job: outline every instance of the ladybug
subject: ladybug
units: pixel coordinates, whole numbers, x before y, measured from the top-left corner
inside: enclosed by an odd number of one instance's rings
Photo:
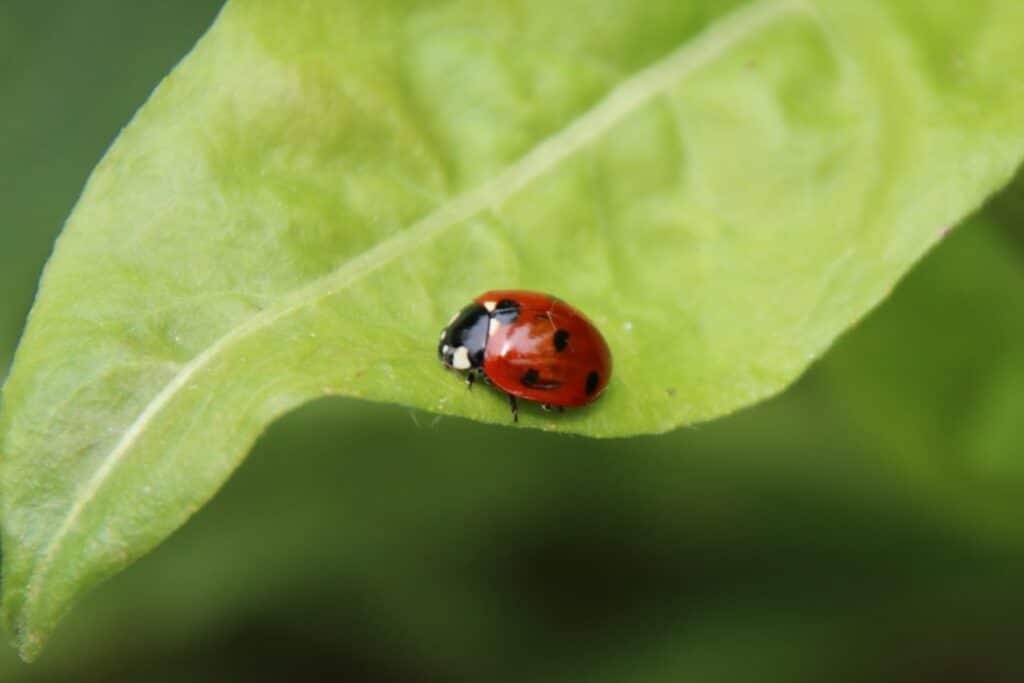
[[[508,394],[514,421],[518,421],[517,398],[541,403],[545,410],[590,404],[600,396],[610,379],[612,364],[609,348],[598,329],[580,312],[562,300],[546,294],[522,290],[493,290],[480,295],[456,314],[441,332],[437,355],[446,367],[466,373],[467,386],[471,388],[477,376]]]

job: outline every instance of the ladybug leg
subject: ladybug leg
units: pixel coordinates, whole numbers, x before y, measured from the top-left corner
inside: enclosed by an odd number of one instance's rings
[[[469,372],[466,376],[466,382],[467,390],[471,390],[477,375],[473,372]]]
[[[508,394],[510,406],[512,413],[514,422],[518,422],[518,407],[516,399],[514,395]]]

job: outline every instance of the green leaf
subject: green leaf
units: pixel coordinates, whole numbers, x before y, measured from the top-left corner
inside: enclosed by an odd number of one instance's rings
[[[270,420],[313,397],[338,394],[399,403],[440,413],[507,424],[507,410],[496,392],[467,391],[433,359],[436,334],[452,312],[483,289],[512,286],[551,291],[581,307],[604,329],[615,356],[616,373],[605,396],[590,408],[553,416],[527,411],[520,425],[598,436],[656,432],[724,414],[781,390],[873,305],[929,246],[1008,178],[1024,153],[1024,54],[1015,27],[1024,23],[1024,7],[1013,0],[966,3],[901,2],[636,2],[334,3],[230,3],[190,56],[167,78],[98,165],[55,248],[7,383],[1,418],[4,618],[25,657],[34,657],[62,614],[81,593],[155,546],[214,494]]]

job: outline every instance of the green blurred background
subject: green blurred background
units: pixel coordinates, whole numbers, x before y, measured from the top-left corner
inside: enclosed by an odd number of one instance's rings
[[[1024,183],[1018,182],[950,235],[887,300],[784,395],[725,419],[662,436],[600,442],[474,424],[398,408],[335,399],[309,406],[275,425],[217,499],[158,550],[95,592],[73,611],[38,663],[28,666],[0,647],[0,681],[354,680],[359,681],[1024,681],[1024,518],[1021,416],[1024,411]],[[0,184],[3,212],[0,239],[0,369],[8,367],[43,263],[93,164],[148,93],[209,25],[221,3],[207,0],[168,3],[100,0],[35,3],[0,2]]]

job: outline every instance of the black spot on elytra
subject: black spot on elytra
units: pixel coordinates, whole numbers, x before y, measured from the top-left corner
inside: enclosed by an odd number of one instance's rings
[[[561,384],[559,381],[546,381],[541,379],[539,373],[536,369],[529,369],[521,378],[520,382],[527,387],[542,390],[550,390],[558,388]]]
[[[563,329],[558,329],[554,335],[554,344],[556,351],[560,352],[564,350],[567,346],[570,334],[569,332]]]
[[[498,302],[492,314],[493,318],[498,320],[503,325],[507,325],[513,323],[518,319],[520,312],[520,307],[518,303],[512,300],[504,299]]]
[[[585,391],[587,395],[592,395],[596,391],[599,381],[599,374],[595,371],[591,371],[586,378]]]

